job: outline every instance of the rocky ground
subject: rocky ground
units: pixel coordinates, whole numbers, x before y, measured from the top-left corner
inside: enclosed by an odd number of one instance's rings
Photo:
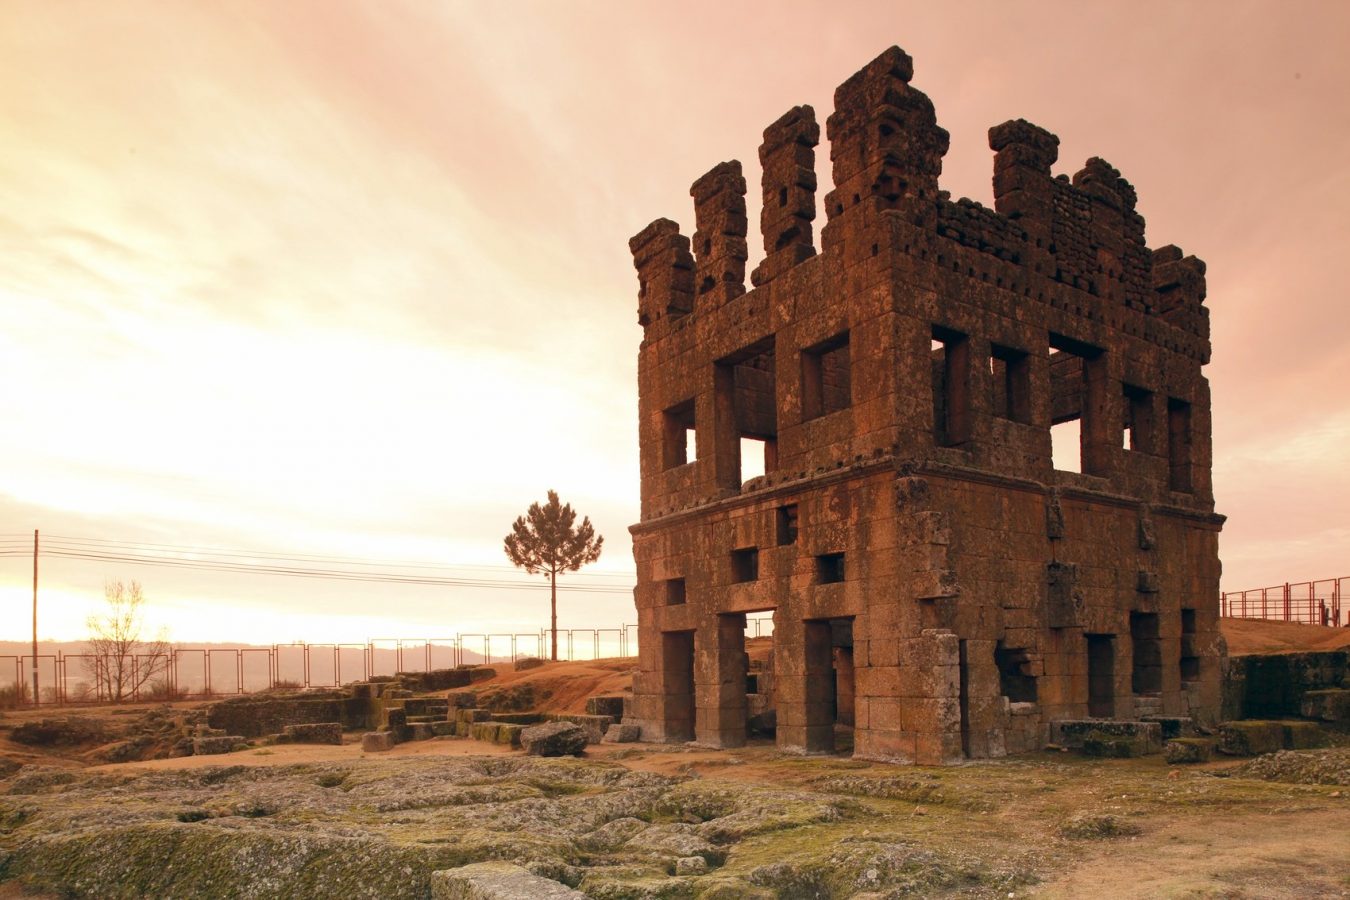
[[[1299,751],[1193,769],[1168,769],[1158,757],[1100,762],[1057,752],[941,769],[904,768],[831,757],[785,757],[768,745],[722,753],[643,745],[601,746],[590,759],[539,760],[512,753],[469,757],[473,743],[424,741],[415,755],[362,756],[354,746],[307,751],[331,756],[298,763],[268,748],[207,760],[174,760],[79,769],[26,765],[0,781],[0,876],[12,886],[85,897],[428,897],[431,872],[481,860],[506,859],[599,898],[1035,896],[1343,897],[1350,893],[1345,835],[1350,833],[1350,749]]]

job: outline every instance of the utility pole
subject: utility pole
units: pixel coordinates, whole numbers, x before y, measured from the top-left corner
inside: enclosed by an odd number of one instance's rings
[[[34,534],[33,559],[33,595],[32,618],[32,668],[33,700],[35,708],[39,704],[38,661],[38,624],[37,615],[39,532],[36,528]]]

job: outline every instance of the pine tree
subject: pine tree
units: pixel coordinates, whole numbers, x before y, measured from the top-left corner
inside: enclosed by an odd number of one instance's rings
[[[517,517],[504,541],[505,553],[514,565],[523,568],[528,574],[543,574],[550,582],[551,591],[552,659],[558,660],[557,597],[557,577],[564,572],[577,571],[581,566],[597,561],[601,552],[603,537],[595,534],[588,517],[584,517],[579,525],[574,526],[576,513],[569,504],[561,504],[555,491],[549,489],[547,504],[531,503],[525,516]]]

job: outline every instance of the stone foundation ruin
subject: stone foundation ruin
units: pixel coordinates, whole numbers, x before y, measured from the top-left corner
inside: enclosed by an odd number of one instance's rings
[[[817,125],[811,107],[794,107],[764,132],[761,224],[765,255],[746,290],[747,236],[746,184],[737,161],[719,164],[692,184],[696,225],[692,241],[670,220],[658,219],[629,241],[639,278],[641,522],[633,526],[641,657],[627,723],[641,726],[644,739],[735,747],[747,739],[748,699],[745,614],[772,611],[774,624],[772,695],[778,746],[797,752],[832,751],[837,729],[852,724],[857,757],[933,764],[1041,747],[1054,721],[1218,716],[1220,701],[1218,516],[1212,510],[1210,392],[1201,368],[1211,357],[1203,262],[1173,246],[1148,249],[1133,187],[1107,162],[1093,157],[1071,178],[1051,175],[1059,139],[1025,120],[992,127],[995,209],[949,197],[937,184],[948,139],[927,96],[911,86],[912,60],[892,47],[840,86],[827,124],[834,188],[826,194],[819,253],[814,243]],[[1055,469],[1051,443],[1076,422],[1080,472]],[[762,456],[762,474],[747,478],[751,453]]]

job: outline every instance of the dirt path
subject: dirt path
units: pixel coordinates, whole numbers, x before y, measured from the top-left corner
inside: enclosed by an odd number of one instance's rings
[[[1199,821],[1175,818],[1156,821],[1153,829],[1133,840],[1114,842],[1057,879],[1038,887],[1029,896],[1069,900],[1080,898],[1180,898],[1203,897],[1241,898],[1342,898],[1350,896],[1350,810],[1309,809],[1261,816],[1218,816]]]

